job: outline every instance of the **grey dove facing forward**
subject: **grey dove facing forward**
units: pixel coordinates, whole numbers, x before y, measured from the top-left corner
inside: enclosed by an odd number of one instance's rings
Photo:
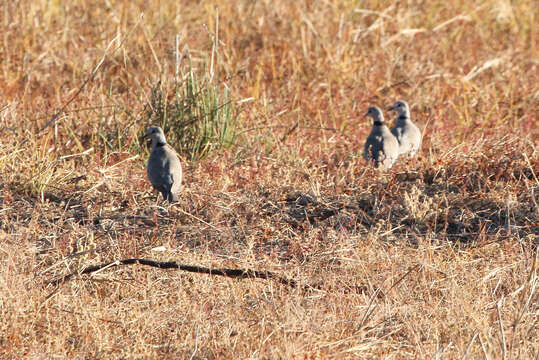
[[[373,161],[376,168],[387,169],[391,168],[399,154],[399,145],[397,140],[389,130],[389,128],[385,125],[382,111],[377,106],[371,106],[367,111],[366,116],[370,116],[374,120],[372,129],[366,141],[364,149],[364,156],[368,163],[369,162]]]
[[[397,139],[399,143],[399,155],[408,155],[412,158],[421,147],[422,137],[420,130],[411,120],[409,106],[404,100],[399,100],[387,110],[393,110],[398,112],[398,116],[395,125],[391,131],[392,133]]]
[[[146,137],[150,137],[152,142],[151,147],[151,151],[147,166],[147,175],[150,182],[155,189],[161,193],[164,199],[174,202],[178,201],[178,193],[180,189],[182,180],[182,169],[180,161],[176,153],[172,147],[167,144],[163,130],[157,126],[152,126],[147,129]]]

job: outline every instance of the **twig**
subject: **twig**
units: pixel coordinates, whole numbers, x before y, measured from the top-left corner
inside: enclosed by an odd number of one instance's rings
[[[47,284],[58,285],[69,280],[75,275],[90,274],[108,267],[113,267],[123,265],[141,264],[162,269],[177,269],[189,272],[243,279],[253,278],[266,279],[271,279],[288,286],[294,288],[298,285],[296,280],[283,277],[269,271],[261,271],[249,269],[232,269],[228,268],[216,269],[192,265],[180,264],[174,261],[162,262],[149,259],[135,258],[130,258],[107,263],[104,263],[84,268],[81,272],[74,272],[52,280],[48,281]],[[304,286],[304,289],[311,289],[311,286]]]

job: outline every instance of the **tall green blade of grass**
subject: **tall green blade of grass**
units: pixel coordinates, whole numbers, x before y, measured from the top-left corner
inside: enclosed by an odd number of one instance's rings
[[[151,110],[149,115],[151,122],[162,126],[167,136],[169,143],[177,149],[179,153],[191,160],[197,160],[209,156],[212,152],[233,144],[237,133],[236,126],[235,110],[228,90],[210,81],[208,72],[197,74],[191,67],[183,81],[174,80],[169,86],[170,90],[166,90],[167,86],[160,83],[155,86],[152,93]]]

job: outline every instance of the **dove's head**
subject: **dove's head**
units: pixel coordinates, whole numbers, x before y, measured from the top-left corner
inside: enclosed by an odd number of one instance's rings
[[[369,106],[367,113],[364,115],[370,117],[374,120],[374,125],[379,125],[383,124],[384,120],[383,114],[381,110],[381,109],[376,106],[371,106],[370,108]]]
[[[161,127],[157,126],[150,126],[147,130],[146,134],[143,138],[151,138],[152,142],[152,147],[153,147],[157,144],[166,144],[166,139],[163,131]]]
[[[399,100],[394,103],[393,106],[389,107],[388,110],[398,111],[400,117],[402,115],[409,117],[410,112],[409,110],[409,106],[407,102],[403,100]]]

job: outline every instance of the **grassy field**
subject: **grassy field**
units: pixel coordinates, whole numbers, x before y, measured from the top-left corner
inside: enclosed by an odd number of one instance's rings
[[[537,2],[533,0],[377,1],[92,1],[23,0],[0,2],[0,359],[104,358],[275,359],[537,359],[539,355],[538,253],[539,237],[539,68]],[[363,115],[371,104],[386,108],[398,99],[407,100],[424,137],[420,156],[383,172],[369,167],[362,158],[363,145],[372,125]],[[157,200],[144,172],[149,147],[139,139],[150,124],[162,125],[183,160],[185,178],[180,203],[171,207]],[[110,266],[89,274],[79,273],[91,266],[129,258],[141,258],[207,267],[267,271],[297,282],[296,287],[270,279],[224,277],[141,265]],[[391,125],[395,115],[385,111]],[[69,280],[53,282],[74,273]]]

